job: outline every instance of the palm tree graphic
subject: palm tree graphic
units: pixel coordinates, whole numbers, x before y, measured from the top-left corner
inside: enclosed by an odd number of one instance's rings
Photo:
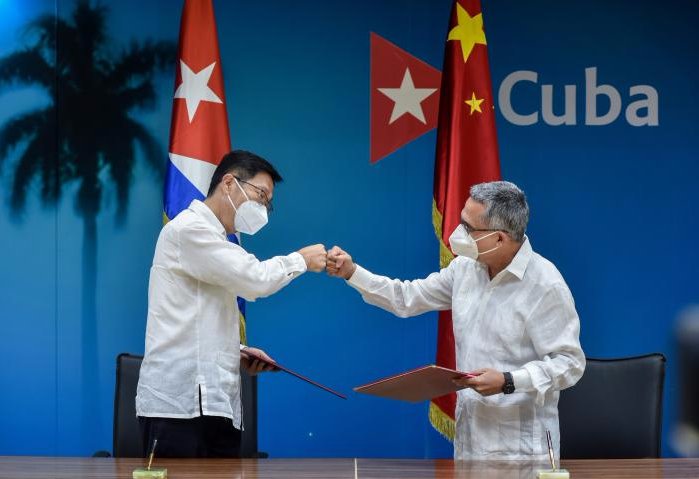
[[[82,253],[81,319],[83,354],[82,362],[83,378],[90,384],[97,384],[96,288],[97,216],[101,209],[105,181],[112,182],[116,193],[116,222],[121,225],[126,216],[137,145],[141,148],[145,162],[155,171],[163,174],[164,155],[157,141],[146,128],[130,116],[133,110],[154,108],[156,96],[153,80],[155,72],[175,66],[176,50],[175,42],[163,41],[132,42],[129,46],[117,52],[110,46],[106,31],[107,8],[83,0],[78,0],[69,20],[50,15],[38,17],[27,25],[25,46],[0,59],[0,85],[21,84],[38,86],[49,94],[49,106],[15,116],[0,127],[0,168],[13,150],[18,155],[12,176],[9,207],[15,217],[20,218],[29,193],[36,190],[36,180],[40,185],[40,199],[45,206],[56,205],[67,184],[76,184],[75,211],[84,223]]]

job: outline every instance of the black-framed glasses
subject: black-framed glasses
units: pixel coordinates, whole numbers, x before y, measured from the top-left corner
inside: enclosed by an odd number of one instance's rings
[[[262,188],[244,180],[238,177],[235,177],[239,182],[250,186],[255,189],[258,193],[263,202],[264,206],[266,207],[268,212],[273,212],[273,207],[272,202],[269,198],[267,192]]]

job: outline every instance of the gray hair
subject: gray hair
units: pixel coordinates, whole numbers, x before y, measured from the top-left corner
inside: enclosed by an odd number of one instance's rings
[[[529,219],[529,209],[524,192],[513,183],[506,181],[495,181],[473,185],[470,190],[470,198],[485,206],[485,212],[483,218],[489,228],[508,232],[514,241],[523,242],[526,227]]]

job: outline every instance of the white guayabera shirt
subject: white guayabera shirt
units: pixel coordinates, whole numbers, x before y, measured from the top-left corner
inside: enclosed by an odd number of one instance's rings
[[[579,340],[580,325],[572,296],[563,278],[553,264],[532,250],[530,241],[526,238],[510,264],[490,281],[486,265],[464,257],[457,257],[445,268],[420,280],[402,281],[373,274],[358,266],[348,283],[360,292],[364,300],[402,317],[414,316],[428,311],[452,309],[457,369],[466,372],[482,368],[512,372],[516,391],[511,395],[497,394],[485,398],[470,388],[459,391],[457,397],[454,453],[455,459],[534,459],[547,460],[546,429],[551,431],[556,456],[559,457],[558,392],[575,384],[584,373],[585,359]]]
[[[207,205],[195,199],[189,207],[163,227],[157,243],[150,275],[145,354],[140,373],[135,407],[139,416],[173,418],[192,418],[202,415],[229,417],[236,428],[241,428],[239,315],[236,295],[250,301],[273,294],[306,270],[305,260],[298,252],[261,261],[241,247],[228,241],[224,227]]]

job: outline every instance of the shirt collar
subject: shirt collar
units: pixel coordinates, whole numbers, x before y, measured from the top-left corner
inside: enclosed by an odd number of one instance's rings
[[[527,236],[525,236],[524,241],[515,256],[506,269],[508,271],[519,279],[522,280],[529,262],[533,253],[531,245]]]
[[[225,237],[226,233],[225,229],[223,225],[210,208],[203,202],[199,200],[195,199],[189,204],[189,209],[206,221],[210,226]]]

